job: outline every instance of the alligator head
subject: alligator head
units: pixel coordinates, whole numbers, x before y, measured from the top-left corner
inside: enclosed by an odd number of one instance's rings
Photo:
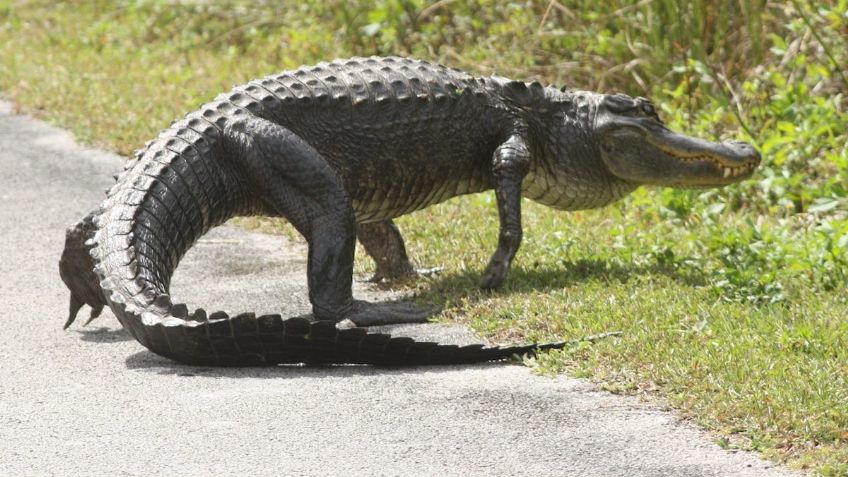
[[[601,96],[594,118],[594,129],[602,160],[611,174],[620,179],[634,184],[700,188],[705,187],[716,187],[734,183],[749,177],[760,162],[760,154],[750,145],[740,141],[716,143],[675,133],[665,126],[648,100],[619,94]]]

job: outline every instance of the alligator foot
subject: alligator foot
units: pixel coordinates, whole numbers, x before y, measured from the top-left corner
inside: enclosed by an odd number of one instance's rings
[[[438,307],[424,307],[404,302],[395,302],[373,303],[357,300],[355,300],[355,310],[344,318],[361,327],[395,324],[423,323],[427,322],[429,318],[440,311]]]
[[[481,277],[479,284],[480,288],[487,290],[493,290],[499,288],[502,284],[508,272],[509,262],[492,260],[489,264]]]

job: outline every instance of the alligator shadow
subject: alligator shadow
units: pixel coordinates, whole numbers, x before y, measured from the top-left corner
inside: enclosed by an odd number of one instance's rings
[[[434,276],[426,279],[430,282],[416,291],[416,298],[429,303],[445,306],[458,300],[463,300],[473,304],[495,296],[502,296],[518,293],[554,291],[591,281],[626,283],[635,276],[662,275],[690,286],[705,286],[708,282],[706,276],[699,271],[692,269],[682,269],[669,265],[655,263],[646,265],[626,264],[617,263],[604,260],[582,259],[573,261],[562,261],[557,268],[512,268],[503,287],[496,290],[481,290],[478,285],[481,271],[473,270]]]
[[[220,367],[184,365],[159,356],[147,350],[143,350],[128,356],[125,362],[128,369],[137,372],[160,375],[168,375],[189,378],[233,378],[288,379],[363,376],[400,376],[413,374],[446,373],[462,370],[500,366],[519,365],[511,361],[455,365],[409,366],[344,365],[324,365],[298,364],[261,367]]]
[[[103,326],[95,328],[88,328],[73,330],[75,332],[81,335],[80,339],[87,342],[106,343],[114,343],[119,342],[132,341],[133,338],[124,328],[119,328],[114,329]]]

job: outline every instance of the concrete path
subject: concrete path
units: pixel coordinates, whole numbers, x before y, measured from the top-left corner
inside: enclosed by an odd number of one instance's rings
[[[750,454],[721,450],[705,435],[674,416],[634,399],[600,392],[584,380],[536,377],[520,366],[498,364],[474,366],[397,369],[346,366],[323,368],[222,369],[180,366],[149,353],[126,334],[109,312],[84,329],[79,322],[64,332],[68,295],[56,272],[65,228],[95,206],[121,164],[121,157],[76,146],[68,134],[28,118],[11,114],[9,105],[0,103],[0,356],[0,475],[409,475],[625,475],[629,476],[788,475]],[[190,252],[174,280],[174,298],[211,309],[297,314],[308,310],[304,285],[305,250],[282,239],[225,226],[215,230]],[[461,327],[425,325],[395,330],[422,337],[459,341],[476,339]],[[375,296],[360,288],[358,296]]]

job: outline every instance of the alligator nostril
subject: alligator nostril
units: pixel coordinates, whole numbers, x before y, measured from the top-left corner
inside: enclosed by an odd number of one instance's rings
[[[732,140],[724,143],[734,150],[738,155],[746,157],[744,158],[749,159],[758,164],[761,160],[761,156],[758,150],[748,143],[743,141]]]

